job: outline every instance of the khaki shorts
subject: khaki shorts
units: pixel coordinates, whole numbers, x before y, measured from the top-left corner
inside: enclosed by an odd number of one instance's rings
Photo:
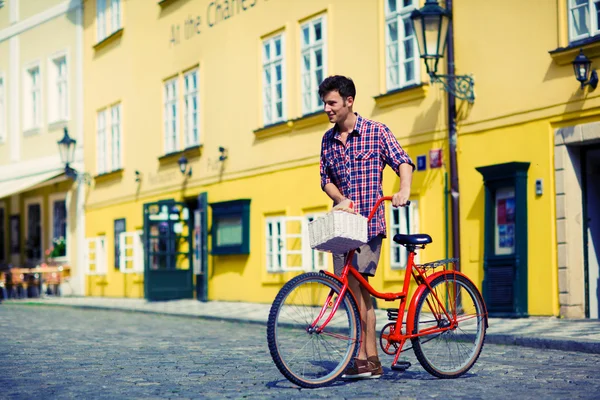
[[[355,252],[352,263],[355,269],[361,273],[370,276],[374,276],[379,262],[382,240],[384,235],[378,235],[365,244],[360,247],[360,252]],[[340,276],[343,270],[346,254],[333,254],[334,272],[336,275]]]

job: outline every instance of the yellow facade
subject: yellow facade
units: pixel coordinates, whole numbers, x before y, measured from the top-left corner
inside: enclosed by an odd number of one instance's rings
[[[161,200],[194,201],[199,192],[207,192],[209,204],[240,199],[250,199],[250,254],[208,256],[208,299],[270,303],[284,282],[298,272],[275,273],[267,271],[266,219],[275,216],[300,216],[329,210],[332,204],[319,187],[319,156],[321,136],[330,126],[323,114],[302,112],[302,25],[320,16],[324,22],[324,75],[342,74],[352,77],[357,86],[355,112],[387,124],[413,159],[436,149],[443,149],[444,166],[415,172],[411,198],[418,203],[419,229],[433,236],[433,243],[420,253],[421,262],[452,256],[447,195],[448,153],[447,95],[438,84],[431,84],[422,63],[419,68],[420,83],[400,90],[389,90],[386,81],[386,1],[338,0],[285,1],[281,0],[205,0],[149,2],[132,0],[121,3],[121,27],[99,41],[96,2],[87,0],[84,9],[84,119],[86,170],[97,177],[86,198],[86,237],[106,237],[108,271],[104,275],[87,277],[85,294],[93,296],[144,297],[144,273],[121,274],[115,267],[113,222],[124,217],[128,231],[144,230],[143,204]],[[569,314],[559,271],[570,271],[559,259],[561,242],[556,228],[562,224],[556,208],[561,194],[554,188],[561,171],[555,167],[556,130],[576,124],[598,122],[599,95],[592,91],[580,89],[571,69],[566,1],[514,2],[493,3],[470,0],[455,3],[453,13],[456,73],[475,75],[475,104],[459,103],[457,155],[460,187],[461,268],[480,288],[484,280],[485,197],[482,175],[474,168],[517,161],[531,163],[527,173],[527,312],[531,315]],[[198,68],[199,82],[199,145],[187,150],[181,134],[172,152],[165,148],[165,84],[176,77],[179,126],[184,129],[183,106],[186,74]],[[268,126],[264,118],[262,43],[281,33],[284,37],[283,122]],[[122,166],[98,174],[98,115],[117,105],[121,106]],[[385,240],[375,288],[400,292],[404,271],[391,268],[390,240]],[[384,193],[391,194],[399,188],[399,178],[387,170],[384,179]],[[182,175],[176,162],[185,154],[193,171],[190,177]],[[544,184],[543,194],[536,195],[534,184],[540,178]],[[226,149],[227,158],[221,162],[219,147]],[[563,47],[568,48],[551,56],[548,52]],[[114,148],[102,157],[111,158]]]

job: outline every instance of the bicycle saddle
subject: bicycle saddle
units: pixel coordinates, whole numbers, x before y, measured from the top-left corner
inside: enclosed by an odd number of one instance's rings
[[[397,234],[393,236],[393,241],[399,244],[404,245],[423,245],[428,244],[432,242],[432,238],[427,234],[415,234],[409,235],[401,234]]]

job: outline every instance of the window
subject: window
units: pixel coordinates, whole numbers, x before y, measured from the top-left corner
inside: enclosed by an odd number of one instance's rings
[[[7,248],[5,243],[6,243],[8,236],[6,233],[6,215],[4,206],[0,205],[0,264],[7,262],[6,251]]]
[[[410,17],[412,11],[416,9],[415,0],[386,0],[385,15],[386,25],[385,29],[386,63],[386,78],[387,90],[389,91],[411,85],[419,82],[420,70],[419,56],[417,48],[416,36],[414,34]]]
[[[29,261],[38,261],[42,259],[42,239],[41,216],[41,203],[38,202],[34,203],[28,203],[26,209],[27,215],[26,238],[27,236],[26,247],[26,256]]]
[[[113,33],[120,29],[121,29],[121,1],[119,0],[111,0],[110,6],[111,20],[111,33]]]
[[[107,162],[107,148],[106,125],[106,110],[102,110],[97,113],[97,142],[96,146],[97,156],[97,174],[102,174],[106,173],[108,169]]]
[[[310,248],[308,236],[308,222],[314,218],[314,216],[297,217],[293,216],[266,217],[266,266],[268,272],[308,271],[315,270],[324,269],[326,255],[321,252],[315,252]]]
[[[249,254],[250,250],[250,199],[243,199],[210,204],[212,211],[212,254],[220,255],[229,254]]]
[[[281,34],[263,41],[263,111],[264,125],[268,125],[285,120],[284,97],[284,44],[284,36]]]
[[[62,56],[51,60],[49,67],[50,78],[49,87],[49,98],[48,103],[49,115],[49,119],[51,122],[64,121],[68,120],[69,116],[68,78],[67,73],[67,61],[66,56]]]
[[[179,113],[178,108],[177,78],[165,82],[164,88],[164,116],[165,126],[164,130],[165,136],[165,153],[167,154],[175,152],[179,150],[179,128],[178,117]]]
[[[318,250],[310,249],[311,256],[310,263],[311,270],[314,271],[327,270],[327,262],[326,253]],[[306,215],[307,225],[314,220],[321,217],[325,215],[325,213],[317,213],[313,214]],[[306,246],[310,246],[308,237],[306,239]]]
[[[66,257],[67,253],[67,214],[66,201],[63,199],[59,200],[53,201],[52,206],[52,243],[51,245],[52,249],[50,255],[52,258],[61,257]]]
[[[106,0],[96,0],[96,13],[97,35],[97,42],[101,41],[107,37],[107,33],[106,8]]]
[[[144,249],[142,239],[143,231],[135,231],[133,232],[124,232],[119,235],[120,249],[120,252],[118,256],[120,260],[119,264],[121,273],[144,273]]]
[[[111,107],[111,120],[110,124],[111,128],[111,144],[112,166],[112,171],[116,171],[122,168],[122,143],[121,120],[121,104],[116,105]]]
[[[7,125],[6,117],[7,113],[6,112],[6,103],[5,99],[6,97],[5,93],[4,78],[0,75],[0,144],[6,139],[6,123]]]
[[[120,263],[121,257],[121,253],[123,250],[121,246],[121,234],[126,233],[126,219],[123,218],[114,220],[114,253],[115,269],[121,269]]]
[[[569,16],[569,41],[571,42],[583,39],[600,34],[600,1],[596,0],[568,0]]]
[[[326,53],[325,44],[326,22],[325,16],[320,16],[306,23],[301,26],[301,78],[302,110],[303,115],[319,111],[322,102],[318,94],[318,86],[322,81],[326,73]]]
[[[199,78],[198,69],[189,72],[184,75],[184,101],[185,103],[184,116],[185,126],[184,124],[185,148],[199,145],[199,99],[198,84]]]
[[[122,28],[121,15],[121,0],[108,0],[108,5],[109,9],[107,9],[107,0],[96,0],[96,13],[97,35],[97,41],[98,43],[117,31]],[[110,27],[108,24],[110,17]]]
[[[391,207],[390,212],[390,238],[397,234],[415,234],[419,232],[418,201],[411,200],[410,206],[397,208]],[[391,260],[391,269],[403,269],[406,267],[407,257],[407,251],[405,247],[390,240]],[[419,256],[415,257],[415,262],[417,262],[416,258]]]
[[[35,66],[28,69],[26,73],[24,103],[24,120],[23,125],[26,131],[27,130],[39,128],[41,124],[41,93],[40,70],[39,66]]]
[[[99,236],[86,239],[86,245],[84,253],[85,263],[85,273],[88,275],[107,275],[106,239],[105,236]]]

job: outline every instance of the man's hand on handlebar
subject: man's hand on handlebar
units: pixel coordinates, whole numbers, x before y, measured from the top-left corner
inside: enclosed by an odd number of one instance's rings
[[[354,209],[354,205],[352,201],[346,198],[345,198],[333,207],[333,210],[338,211],[344,211],[352,213],[357,213]]]
[[[396,193],[392,196],[392,205],[395,207],[405,206],[409,204],[408,200],[410,196],[410,188],[404,188],[402,189],[401,189]]]

